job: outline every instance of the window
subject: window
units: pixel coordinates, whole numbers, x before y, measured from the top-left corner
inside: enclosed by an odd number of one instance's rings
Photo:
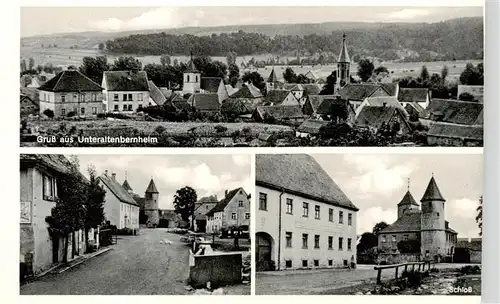
[[[133,111],[132,104],[129,104],[128,107],[128,111]]]
[[[246,220],[250,219],[250,213],[245,213],[245,219],[248,219]]]
[[[306,260],[302,260],[302,267],[308,267],[308,261]]]
[[[289,214],[293,214],[293,203],[292,199],[287,198],[286,201],[286,213]]]
[[[115,101],[119,101],[119,95],[118,94],[114,94],[114,96],[113,100]]]
[[[348,225],[351,226],[352,226],[352,213],[348,213]]]
[[[314,263],[314,267],[319,267],[319,260],[314,260],[313,263]]]
[[[81,114],[84,115],[85,113],[85,108],[82,107],[81,110]]]
[[[407,241],[408,239],[408,235],[404,235],[403,238],[404,241]]]
[[[187,75],[187,82],[190,82],[190,75]]]
[[[333,260],[329,259],[331,260],[328,260],[328,266],[333,266]]]
[[[343,239],[344,238],[340,237],[338,239],[339,244],[338,245],[339,250],[343,250]]]
[[[437,216],[438,218],[440,214],[438,213],[440,212],[437,212]]]
[[[114,106],[114,111],[119,111],[119,107],[116,103]]]
[[[332,222],[333,222],[333,210],[331,207],[329,210],[329,221]]]
[[[92,114],[97,114],[97,107],[92,107]]]
[[[46,200],[53,200],[55,196],[55,182],[54,178],[46,175],[43,175],[43,199]]]
[[[292,247],[292,232],[286,232],[286,247]]]
[[[141,93],[138,94],[138,99],[139,101],[143,101],[143,94]]]
[[[133,96],[132,94],[128,94],[128,101],[133,101],[132,95]]]
[[[65,109],[61,109],[61,115],[64,116],[65,114]]]
[[[285,263],[286,268],[291,268],[292,266],[292,261],[290,260],[286,260]]]
[[[199,76],[195,75],[195,82],[198,82],[198,77]]]
[[[66,95],[61,95],[61,102],[65,102],[66,100]]]
[[[238,203],[238,207],[243,207],[243,201],[239,201]]]
[[[302,234],[302,244],[303,242],[302,247],[303,249],[307,249],[308,247],[308,234]]]
[[[233,220],[236,220],[237,218],[237,214],[233,212],[231,216],[232,221]]]
[[[122,96],[122,100],[125,101],[127,101],[127,94],[123,94]]]
[[[320,247],[320,237],[319,235],[315,235],[314,242],[314,247],[315,249],[319,249]]]
[[[78,101],[78,94],[74,93],[76,94],[73,94],[73,101]]]
[[[86,98],[85,94],[81,94],[81,101],[84,102],[85,102],[85,96]]]
[[[303,217],[308,217],[309,210],[308,206],[309,208],[309,204],[305,202],[303,204]]]
[[[342,224],[343,224],[343,211],[339,211],[339,223]]]
[[[329,236],[328,239],[328,249],[333,249],[333,236]]]
[[[123,106],[123,111],[127,111],[127,106],[125,103]]]
[[[315,219],[320,219],[320,207],[321,206],[317,205],[315,207]]]
[[[265,193],[259,193],[259,210],[266,210],[267,212],[267,194]]]
[[[385,243],[386,243],[387,239],[386,240],[386,236],[382,236],[382,242]]]
[[[392,235],[392,242],[396,242],[396,236],[394,235]]]
[[[97,101],[97,94],[96,93],[92,93],[91,96],[91,101]]]
[[[352,240],[353,239],[349,238],[347,240],[347,250],[351,251],[350,250],[352,249]]]

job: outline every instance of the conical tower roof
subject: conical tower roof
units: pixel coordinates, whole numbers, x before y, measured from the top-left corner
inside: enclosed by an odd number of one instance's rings
[[[153,180],[154,179],[151,179],[149,184],[145,192],[146,193],[159,193]]]
[[[418,204],[413,197],[409,190],[408,190],[401,201],[398,204],[398,206],[409,205],[413,205],[418,206]]]
[[[193,57],[193,53],[191,51],[191,58],[188,64],[188,66],[185,72],[186,73],[200,73],[197,69],[194,63]]]
[[[275,72],[274,68],[273,68],[268,78],[267,82],[273,83],[278,82],[278,79]]]
[[[338,62],[341,63],[350,63],[351,61],[348,52],[346,42],[346,35],[344,32],[343,37],[342,46],[340,54],[338,58]]]
[[[435,200],[441,201],[445,201],[445,200],[442,195],[433,176],[432,176],[430,181],[424,194],[421,200],[421,202]]]
[[[132,191],[133,190],[126,179],[125,179],[122,185],[123,188],[128,191]]]

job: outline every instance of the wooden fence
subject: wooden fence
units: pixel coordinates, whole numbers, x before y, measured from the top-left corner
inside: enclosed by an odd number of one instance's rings
[[[381,284],[381,280],[382,270],[387,269],[395,269],[395,279],[398,279],[398,274],[399,268],[404,268],[404,272],[408,271],[410,266],[412,271],[416,270],[420,272],[423,272],[431,269],[431,265],[435,263],[432,261],[424,261],[422,262],[411,262],[398,264],[388,265],[379,265],[374,267],[374,270],[378,271],[377,276],[377,284]]]

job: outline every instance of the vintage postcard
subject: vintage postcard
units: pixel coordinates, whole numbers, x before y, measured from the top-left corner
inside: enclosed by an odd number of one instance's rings
[[[213,147],[418,146],[483,146],[483,7],[344,7],[327,7],[21,7],[20,70],[20,146],[43,147]]]

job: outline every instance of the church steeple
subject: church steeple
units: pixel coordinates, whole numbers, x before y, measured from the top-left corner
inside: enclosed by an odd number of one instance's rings
[[[348,53],[346,41],[346,35],[344,32],[343,36],[342,45],[340,53],[337,62],[337,89],[341,88],[342,87],[346,84],[350,82],[350,65],[351,61]]]
[[[199,70],[198,71],[194,63],[194,61],[193,52],[191,52],[190,55],[190,61],[188,62],[187,69],[184,71],[183,76],[183,92],[192,94],[201,92],[200,91],[201,85],[201,74]]]
[[[338,58],[338,63],[349,63],[351,62],[350,57],[348,53],[346,42],[346,35],[344,32],[343,37],[341,51]]]

